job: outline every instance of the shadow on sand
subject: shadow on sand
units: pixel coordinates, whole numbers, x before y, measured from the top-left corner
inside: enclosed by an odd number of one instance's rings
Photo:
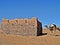
[[[47,35],[47,33],[42,33],[41,37],[42,36]]]
[[[60,35],[54,35],[56,36],[60,36]]]
[[[52,36],[60,36],[60,34],[53,34],[41,33],[43,34],[38,36],[42,36],[47,35]]]
[[[47,33],[42,33],[42,35],[47,35]]]
[[[49,36],[60,36],[59,34],[55,34],[53,35],[53,34]],[[42,33],[41,37],[42,36],[47,35],[47,33]]]

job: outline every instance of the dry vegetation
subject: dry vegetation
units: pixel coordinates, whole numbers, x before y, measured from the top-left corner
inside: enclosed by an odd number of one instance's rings
[[[60,32],[58,31],[56,31],[56,36],[50,35],[50,32],[47,30],[42,31],[45,33],[47,33],[47,35],[37,36],[20,36],[12,35],[0,34],[0,45],[60,45],[60,34],[59,36]],[[2,32],[2,31],[1,30],[1,32]]]

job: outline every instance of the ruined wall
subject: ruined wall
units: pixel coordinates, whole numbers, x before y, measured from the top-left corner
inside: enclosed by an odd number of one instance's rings
[[[39,19],[35,18],[30,19],[27,18],[23,19],[17,19],[11,20],[3,19],[2,22],[2,29],[5,33],[9,34],[13,34],[25,36],[34,36],[41,35],[42,31],[42,24],[37,20]]]

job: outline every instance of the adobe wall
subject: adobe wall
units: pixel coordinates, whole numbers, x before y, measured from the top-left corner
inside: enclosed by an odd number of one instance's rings
[[[42,26],[40,22],[39,22],[37,18],[34,18],[30,19],[26,18],[24,19],[17,19],[11,20],[3,19],[2,22],[2,30],[7,34],[13,34],[25,36],[34,36],[41,35],[42,31],[41,32],[42,28],[41,30]]]

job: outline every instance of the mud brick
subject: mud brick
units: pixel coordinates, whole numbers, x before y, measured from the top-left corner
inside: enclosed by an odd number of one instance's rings
[[[2,24],[6,24],[10,21],[9,20],[5,19],[2,19]]]
[[[39,22],[37,18],[34,18],[30,19],[26,18],[24,19],[20,19],[8,20],[4,19],[2,22],[2,29],[3,29],[5,33],[10,34],[20,35],[25,36],[34,36],[41,35],[42,31],[42,26],[41,22]]]
[[[35,22],[36,24],[37,18],[32,18],[31,22]]]
[[[20,19],[18,19],[18,24],[20,24]]]
[[[18,24],[19,19],[14,19],[14,22]]]
[[[15,22],[13,20],[9,20],[9,24],[11,24]]]

